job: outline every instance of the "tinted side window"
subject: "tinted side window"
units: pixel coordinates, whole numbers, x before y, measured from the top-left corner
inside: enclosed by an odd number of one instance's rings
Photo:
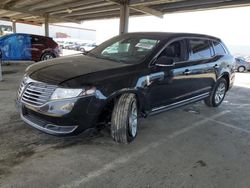
[[[32,44],[39,44],[43,43],[41,37],[36,36],[32,36]]]
[[[160,55],[161,56],[167,56],[168,58],[172,58],[174,62],[176,62],[185,61],[187,58],[187,54],[186,41],[184,40],[179,40],[181,41],[176,41],[170,44],[164,49]]]
[[[225,55],[226,53],[226,52],[223,46],[218,42],[213,42],[214,47],[215,55]]]
[[[193,60],[206,59],[211,57],[212,55],[210,46],[210,42],[207,40],[195,39],[191,39],[189,40],[190,50],[190,55],[189,60]]]

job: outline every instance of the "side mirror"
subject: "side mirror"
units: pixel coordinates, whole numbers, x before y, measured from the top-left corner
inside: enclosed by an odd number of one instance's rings
[[[173,59],[166,56],[163,56],[159,57],[156,61],[155,65],[161,67],[171,67],[175,65],[175,63]]]

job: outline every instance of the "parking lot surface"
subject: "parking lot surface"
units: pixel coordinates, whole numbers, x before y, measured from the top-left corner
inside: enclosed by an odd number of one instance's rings
[[[109,130],[105,129],[100,132],[87,132],[76,137],[60,138],[47,135],[31,128],[21,121],[15,107],[14,101],[19,83],[27,64],[2,66],[4,81],[0,83],[0,183],[0,187],[6,188],[11,187],[25,188],[34,187],[60,188],[87,187],[105,187],[109,188],[116,187],[188,187],[197,187],[208,188],[217,187],[222,188],[235,187],[245,188],[250,187],[250,80],[250,73],[237,73],[235,86],[227,95],[222,105],[218,108],[209,108],[200,102],[140,120],[139,134],[134,142],[128,145],[121,145],[113,142],[109,134]]]

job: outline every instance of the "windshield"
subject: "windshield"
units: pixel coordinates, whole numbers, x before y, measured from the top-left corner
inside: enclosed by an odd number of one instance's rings
[[[145,57],[149,55],[160,41],[159,39],[155,39],[151,38],[134,36],[129,36],[125,37],[121,36],[110,40],[106,42],[95,48],[95,49],[88,53],[89,56],[93,56],[97,58],[105,59],[123,63],[134,64],[140,63]]]

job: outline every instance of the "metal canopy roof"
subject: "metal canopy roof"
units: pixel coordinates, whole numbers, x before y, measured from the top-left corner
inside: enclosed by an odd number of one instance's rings
[[[40,24],[44,23],[44,17],[49,16],[49,23],[58,22],[79,22],[87,20],[95,20],[100,19],[120,17],[120,4],[128,4],[130,10],[129,14],[133,16],[136,15],[144,15],[146,14],[161,17],[166,13],[181,12],[187,11],[202,10],[220,8],[224,8],[240,6],[250,6],[250,0],[0,0],[0,19],[5,20],[33,24]]]

